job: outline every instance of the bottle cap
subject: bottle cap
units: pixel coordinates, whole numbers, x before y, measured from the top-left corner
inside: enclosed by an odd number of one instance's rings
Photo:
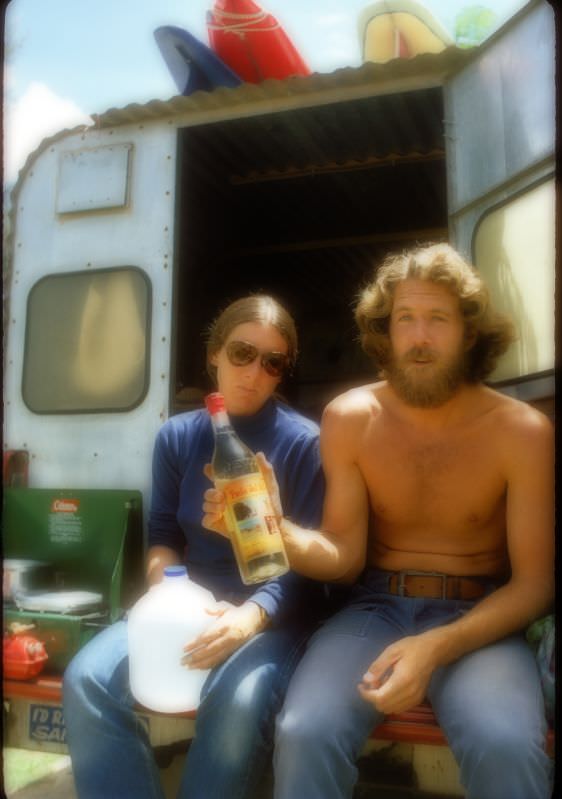
[[[165,566],[163,572],[165,577],[182,577],[187,575],[187,568],[183,565],[175,565],[171,566]]]
[[[208,395],[205,399],[206,406],[209,413],[212,415],[225,410],[225,404],[223,395],[219,392],[215,392]]]

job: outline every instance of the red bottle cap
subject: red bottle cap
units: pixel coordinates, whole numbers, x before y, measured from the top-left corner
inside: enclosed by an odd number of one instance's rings
[[[205,403],[209,414],[213,415],[217,413],[225,410],[225,404],[224,397],[220,392],[215,392],[208,395],[205,399]]]

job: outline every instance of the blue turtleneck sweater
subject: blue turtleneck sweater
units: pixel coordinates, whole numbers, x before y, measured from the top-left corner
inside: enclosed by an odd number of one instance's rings
[[[211,462],[214,445],[214,436],[209,415],[204,409],[172,416],[159,431],[154,448],[152,495],[149,523],[149,546],[166,546],[176,551],[186,564],[190,578],[204,585],[213,592],[217,600],[226,600],[237,604],[249,598],[261,605],[271,618],[276,622],[296,611],[302,614],[303,608],[312,607],[320,592],[320,585],[291,572],[259,586],[245,586],[241,581],[230,542],[223,537],[201,527],[203,492],[212,485],[203,473],[204,465]],[[324,483],[319,454],[317,425],[286,405],[272,399],[257,414],[247,417],[229,416],[232,425],[240,437],[254,452],[262,451],[275,469],[285,516],[304,527],[318,528],[320,524],[324,490]]]

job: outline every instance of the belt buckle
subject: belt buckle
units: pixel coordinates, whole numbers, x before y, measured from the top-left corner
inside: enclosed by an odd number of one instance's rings
[[[406,591],[405,578],[408,576],[434,577],[438,577],[442,580],[441,599],[447,599],[447,582],[448,576],[444,573],[423,571],[411,570],[400,570],[398,573],[398,595],[402,597],[407,597]]]

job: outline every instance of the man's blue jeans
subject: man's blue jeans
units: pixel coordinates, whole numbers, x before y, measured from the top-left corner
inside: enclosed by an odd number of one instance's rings
[[[383,719],[373,706],[362,699],[356,688],[366,670],[384,648],[398,639],[456,620],[472,607],[472,602],[399,597],[387,592],[388,573],[371,570],[355,588],[348,606],[332,617],[313,635],[291,682],[283,709],[278,717],[274,759],[275,799],[350,799],[357,777],[356,760],[371,730]],[[460,778],[469,799],[547,799],[550,795],[550,761],[544,751],[546,726],[542,694],[534,657],[523,636],[512,636],[467,655],[450,665],[435,671],[427,694],[460,768]]]
[[[238,650],[223,664],[212,671],[204,687],[196,724],[196,736],[189,748],[178,799],[248,799],[253,796],[270,759],[275,717],[281,706],[288,683],[301,655],[310,630],[304,623],[262,632]],[[126,621],[116,623],[93,638],[75,657],[67,669],[64,679],[64,714],[75,782],[79,799],[163,799],[164,795],[146,731],[133,710],[134,701],[129,689]]]

